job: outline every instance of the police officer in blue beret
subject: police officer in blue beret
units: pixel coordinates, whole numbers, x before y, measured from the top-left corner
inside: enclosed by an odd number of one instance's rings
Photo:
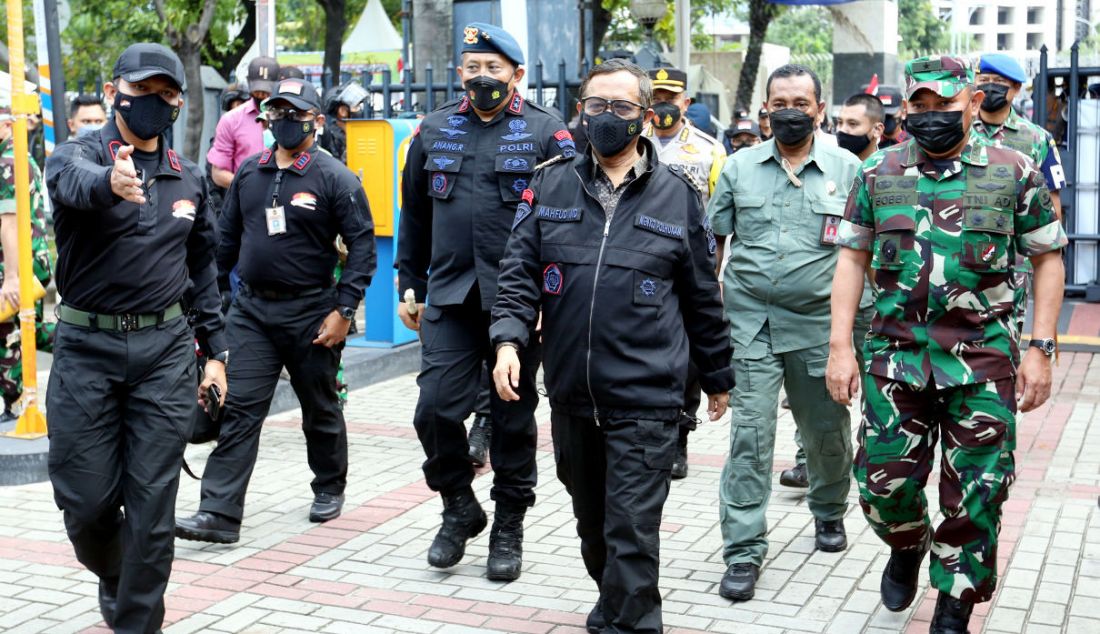
[[[429,550],[428,561],[433,567],[450,568],[461,561],[467,540],[483,531],[488,519],[470,487],[475,472],[468,458],[464,420],[474,408],[484,362],[494,358],[489,338],[490,311],[497,293],[497,273],[517,208],[537,165],[556,155],[575,155],[574,141],[558,114],[526,101],[516,87],[524,75],[522,51],[513,37],[492,24],[472,23],[465,27],[458,76],[466,90],[461,98],[445,104],[424,118],[409,148],[403,178],[397,261],[400,297],[412,288],[418,309],[412,314],[402,301],[397,312],[405,325],[421,332],[422,364],[418,382],[421,391],[413,421],[426,455],[423,467],[429,487],[443,496],[443,523]],[[535,373],[541,356],[536,346],[527,349],[519,401],[506,403],[492,393],[490,458],[495,475],[491,495],[496,504],[488,561],[488,578],[511,581],[520,575],[523,522],[526,509],[534,504],[536,430],[533,412],[537,404]]]

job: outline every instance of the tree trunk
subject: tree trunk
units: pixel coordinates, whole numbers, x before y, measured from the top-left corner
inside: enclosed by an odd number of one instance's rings
[[[197,46],[188,43],[176,50],[184,66],[187,88],[187,101],[184,142],[182,155],[198,164],[201,145],[205,112],[204,91],[201,76],[201,45]]]
[[[230,74],[240,63],[245,54],[256,41],[256,3],[251,1],[245,1],[244,4],[247,10],[246,21],[239,34],[233,43],[233,48],[226,52],[221,54],[210,52],[208,56],[212,65],[228,83]]]
[[[340,67],[342,43],[344,33],[347,25],[344,14],[347,0],[317,0],[325,13],[326,25],[323,69],[328,71],[332,87],[340,84]]]
[[[603,41],[611,22],[613,16],[611,12],[602,7],[602,3],[593,0],[593,41],[595,49],[593,53],[593,58],[598,57],[602,47]]]
[[[741,68],[735,102],[738,107],[752,110],[758,107],[751,103],[759,68],[763,45],[770,22],[775,16],[777,12],[776,6],[769,3],[765,0],[750,0],[750,10],[749,21],[750,31],[749,42]]]

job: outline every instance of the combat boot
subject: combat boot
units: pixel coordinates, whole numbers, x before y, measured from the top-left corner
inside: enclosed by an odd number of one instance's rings
[[[101,615],[105,623],[109,628],[113,629],[117,607],[119,577],[101,577],[98,586],[98,598]]]
[[[941,592],[938,597],[935,610],[930,628],[930,634],[969,634],[968,625],[973,607],[972,603],[957,599],[945,593]]]
[[[487,576],[489,580],[512,581],[518,579],[522,568],[522,556],[523,524],[526,508],[521,506],[506,505],[498,503],[490,536]]]
[[[480,467],[484,466],[486,462],[490,444],[492,431],[491,420],[487,417],[481,416],[477,416],[474,420],[468,436],[468,457],[471,463],[476,467]]]
[[[688,435],[686,430],[681,430],[677,446],[675,459],[671,468],[671,479],[682,479],[687,477],[688,473],[687,439]]]
[[[480,533],[487,524],[487,517],[470,488],[466,489],[456,494],[443,496],[444,509],[442,515],[442,525],[428,551],[428,565],[439,568],[449,568],[459,563],[464,555],[466,542]]]
[[[883,572],[880,587],[880,593],[883,604],[890,611],[899,612],[909,607],[916,597],[919,572],[925,555],[930,548],[930,537],[926,536],[925,540],[919,548],[902,550],[892,550],[890,558]]]
[[[602,595],[601,596],[586,618],[586,631],[590,634],[600,634],[606,626],[606,621],[603,614]]]

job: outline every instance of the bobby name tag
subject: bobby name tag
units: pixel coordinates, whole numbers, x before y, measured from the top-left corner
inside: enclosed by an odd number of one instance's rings
[[[825,215],[823,219],[823,226],[820,241],[821,245],[826,246],[836,246],[838,238],[839,225],[841,220],[841,216]]]
[[[285,207],[281,206],[270,207],[265,209],[268,234],[271,236],[285,234],[287,229],[284,208]]]

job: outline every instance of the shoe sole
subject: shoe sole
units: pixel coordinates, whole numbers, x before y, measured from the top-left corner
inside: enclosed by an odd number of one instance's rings
[[[841,552],[845,551],[847,547],[847,543],[837,546],[826,546],[815,542],[815,546],[817,550],[824,552],[833,553]]]
[[[201,531],[197,531],[177,526],[175,531],[176,537],[186,540],[222,544],[230,544],[239,542],[239,533],[234,533],[226,531],[207,530]]]
[[[521,574],[521,570],[514,573],[493,573],[487,572],[487,579],[495,581],[514,581],[520,578]]]
[[[719,595],[723,598],[733,601],[747,601],[753,599],[755,593],[753,588],[753,591],[739,593],[735,592],[726,592],[719,589]]]
[[[430,556],[428,558],[428,564],[433,567],[443,569],[451,568],[459,563],[465,554],[465,543],[477,536],[488,526],[487,515],[482,511],[477,521],[471,527],[466,539],[454,560],[452,561],[433,562]]]
[[[328,514],[324,515],[316,514],[311,513],[308,518],[310,522],[315,523],[322,523],[330,521],[338,518],[342,514],[339,511],[334,514]]]
[[[672,473],[671,475],[671,479],[674,480],[681,480],[686,478],[688,474],[686,473],[679,474],[677,473]]]
[[[808,488],[808,483],[805,483],[784,478],[780,477],[779,483],[784,486],[791,488],[801,488],[803,489]]]

